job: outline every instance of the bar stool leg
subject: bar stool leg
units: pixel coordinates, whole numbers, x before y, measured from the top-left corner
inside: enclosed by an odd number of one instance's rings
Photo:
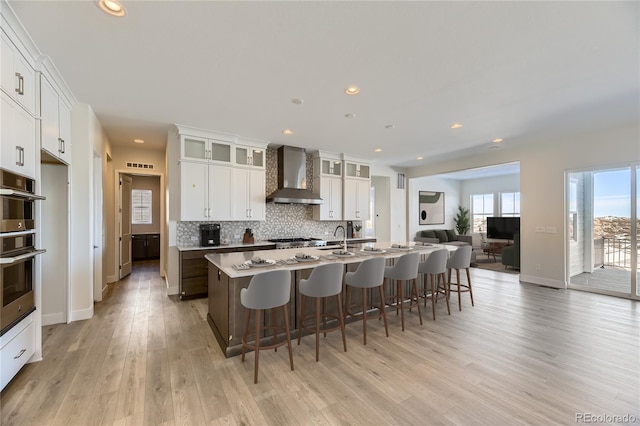
[[[245,309],[245,317],[243,334],[242,341],[242,355],[241,360],[243,363],[245,359],[246,345],[246,341],[248,333],[250,318],[250,311],[249,309]]]
[[[346,342],[345,329],[343,314],[341,298],[339,294],[335,295],[337,303],[338,309],[338,316],[340,324],[344,349],[345,352],[347,352]]]
[[[433,319],[435,322],[436,316],[435,305],[437,300],[437,296],[435,284],[435,275],[431,274],[431,282],[432,312]]]
[[[402,280],[396,280],[397,285],[398,301],[397,303],[400,305],[399,310],[400,308],[401,318],[401,323],[402,327],[401,327],[403,332],[405,331],[405,327],[404,306],[404,285],[402,284],[406,283]]]
[[[276,347],[277,341],[277,329],[275,328],[277,323],[277,312],[273,309],[271,309],[271,323],[274,328],[273,329],[273,336],[272,334],[273,340],[274,352],[277,352],[277,345]]]
[[[323,325],[323,329],[325,330],[323,334],[326,339],[327,333],[326,331],[327,327],[326,306],[327,302],[326,303],[326,298],[323,298],[322,301],[322,313]]]
[[[419,305],[419,300],[417,282],[417,278],[414,278],[412,288],[413,292],[411,292],[415,295],[416,305],[418,312],[419,317],[419,321],[421,325],[423,324],[420,306]],[[411,305],[413,301],[412,299],[410,305]],[[413,299],[413,295],[411,298]]]
[[[461,290],[460,277],[460,273],[459,269],[456,269],[457,287],[458,302],[459,306],[459,311],[461,311]]]
[[[470,277],[470,275],[469,268],[466,268],[466,273],[468,282],[468,286],[471,299],[472,306],[474,306],[474,302],[472,288]]]
[[[362,287],[362,301],[363,329],[363,341],[365,346],[366,344],[366,333],[367,315],[366,316],[367,309],[366,307],[367,303],[367,298],[366,289]]]
[[[288,313],[287,305],[286,304],[282,306],[284,318],[286,335],[287,344],[289,353],[290,365],[292,372],[294,369],[293,359],[292,352],[292,348],[290,334],[289,318]]]
[[[259,359],[260,332],[260,318],[262,313],[262,309],[257,309],[255,315],[255,344],[254,351],[255,355],[254,368],[254,384],[258,383]]]
[[[379,289],[380,299],[380,304],[379,308],[381,311],[383,318],[385,329],[386,337],[389,337],[387,321],[386,314],[383,286],[379,286],[378,289]]]
[[[321,302],[320,298],[316,297],[315,312],[315,332],[316,354],[316,362],[320,361],[319,360],[319,339],[320,317],[320,306]]]
[[[441,276],[443,286],[443,290],[445,295],[445,299],[447,307],[448,315],[451,315],[450,310],[449,296],[449,292],[445,282],[445,277],[444,272]]]
[[[300,345],[302,333],[303,333],[303,329],[302,326],[304,322],[305,308],[305,302],[306,298],[304,294],[300,294],[301,302],[300,317],[300,326],[298,329],[298,339],[297,344]]]

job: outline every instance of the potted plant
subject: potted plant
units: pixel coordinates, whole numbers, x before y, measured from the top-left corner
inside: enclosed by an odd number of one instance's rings
[[[357,237],[359,232],[362,227],[360,224],[355,224],[354,227],[353,237]]]
[[[470,226],[469,209],[459,205],[457,214],[454,220],[457,231],[459,235],[465,235],[470,231]]]

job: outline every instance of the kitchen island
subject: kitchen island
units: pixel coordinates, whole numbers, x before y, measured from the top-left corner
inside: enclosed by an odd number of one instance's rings
[[[208,261],[208,323],[227,358],[241,353],[241,337],[244,323],[244,309],[240,302],[240,290],[248,286],[252,277],[261,272],[276,269],[285,269],[291,271],[291,296],[289,311],[292,338],[297,336],[300,321],[298,284],[300,280],[308,278],[314,268],[319,265],[337,262],[344,264],[345,271],[354,271],[360,262],[372,256],[384,256],[391,265],[393,260],[409,252],[420,251],[423,259],[434,250],[446,248],[454,252],[458,247],[435,244],[425,246],[421,245],[404,245],[394,248],[391,243],[369,243],[350,248],[351,255],[338,257],[332,254],[335,249],[303,248],[217,254],[211,253],[204,256]],[[250,264],[252,258],[257,256],[274,264],[267,266],[241,266]],[[310,256],[315,256],[318,260],[308,261],[295,261],[295,256],[300,253]],[[358,292],[352,292],[351,304],[357,306],[362,303]],[[338,309],[332,301],[327,301],[327,313],[335,313]],[[280,325],[281,317],[277,324],[271,324],[272,316],[264,316],[265,323],[271,325]],[[367,297],[374,304],[378,303],[376,293]],[[367,248],[382,249],[379,253],[368,252]],[[392,289],[386,286],[385,290],[390,297]],[[309,312],[314,308],[308,306]],[[407,290],[404,294],[411,294]]]

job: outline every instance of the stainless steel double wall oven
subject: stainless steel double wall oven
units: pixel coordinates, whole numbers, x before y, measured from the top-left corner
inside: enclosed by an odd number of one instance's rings
[[[4,170],[0,168],[0,219],[0,238],[2,245],[0,256],[0,287],[2,291],[0,295],[0,335],[2,335],[21,320],[35,310],[34,286],[35,282],[35,256],[46,251],[35,249],[36,237],[35,217],[36,211],[35,202],[45,198],[35,194],[35,180]]]

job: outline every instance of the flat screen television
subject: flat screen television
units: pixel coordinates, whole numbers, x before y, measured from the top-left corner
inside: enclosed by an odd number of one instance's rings
[[[514,240],[514,234],[520,233],[520,217],[487,217],[487,238]]]

